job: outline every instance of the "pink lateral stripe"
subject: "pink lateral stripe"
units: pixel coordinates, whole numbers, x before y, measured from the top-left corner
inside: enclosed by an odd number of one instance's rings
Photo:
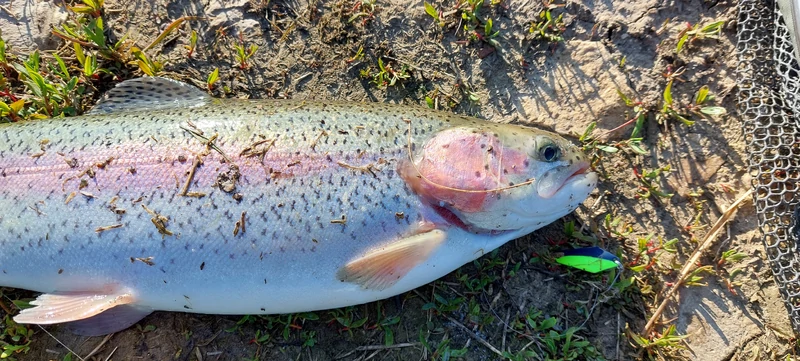
[[[122,145],[118,151],[106,150],[99,152],[87,150],[60,155],[54,152],[47,152],[38,158],[27,155],[13,156],[0,160],[0,189],[39,194],[58,193],[68,193],[79,190],[81,179],[88,180],[87,192],[97,192],[113,194],[136,193],[169,187],[181,189],[193,164],[196,152],[175,146],[149,147]],[[243,157],[238,155],[239,149],[222,149],[239,168],[241,176],[239,185],[263,184],[269,179],[296,177],[341,170],[342,166],[336,162],[342,162],[356,167],[375,162],[380,156],[364,154],[360,157],[355,152],[339,155],[323,153],[302,153],[297,155],[295,150],[272,148],[266,153],[262,164],[257,156]],[[203,163],[196,171],[189,191],[208,191],[220,172],[228,171],[228,167],[219,153],[213,151],[203,159]],[[68,163],[73,157],[79,163],[73,168]],[[85,171],[90,168],[94,171],[94,178],[89,177]],[[98,165],[108,162],[102,168]]]

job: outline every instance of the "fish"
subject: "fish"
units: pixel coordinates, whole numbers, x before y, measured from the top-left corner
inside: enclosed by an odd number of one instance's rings
[[[13,318],[23,324],[65,324],[74,334],[102,335],[128,328],[155,310],[212,314],[278,314],[329,309],[384,299],[423,286],[514,239],[527,235],[575,210],[597,186],[598,178],[580,148],[554,133],[525,126],[495,123],[420,107],[375,103],[263,99],[247,100],[214,98],[189,84],[154,76],[123,81],[107,92],[90,112],[76,117],[0,124],[0,285],[42,293]]]

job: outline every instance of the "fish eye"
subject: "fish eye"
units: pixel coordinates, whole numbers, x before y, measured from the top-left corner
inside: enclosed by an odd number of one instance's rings
[[[540,147],[540,153],[544,161],[548,162],[552,162],[557,160],[559,156],[559,149],[556,145],[552,144],[548,144]]]

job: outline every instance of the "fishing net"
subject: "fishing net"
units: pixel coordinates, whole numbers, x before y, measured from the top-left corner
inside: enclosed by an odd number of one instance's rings
[[[738,62],[737,77],[739,88],[738,99],[738,110],[744,124],[744,133],[758,219],[769,263],[786,305],[795,331],[800,333],[800,251],[796,234],[799,230],[794,216],[800,199],[797,195],[800,177],[800,80],[797,61],[791,39],[784,21],[775,1],[741,0],[739,4],[737,44]]]

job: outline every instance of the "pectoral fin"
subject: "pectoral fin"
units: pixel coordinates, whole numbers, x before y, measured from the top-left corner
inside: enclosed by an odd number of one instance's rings
[[[446,232],[437,229],[417,234],[394,242],[369,252],[363,256],[348,263],[337,272],[337,278],[342,281],[355,283],[360,285],[365,289],[376,290],[380,291],[393,285],[413,268],[428,258],[446,239]]]
[[[43,294],[30,303],[36,307],[23,310],[13,319],[18,323],[50,324],[82,320],[99,314],[114,307],[132,303],[134,299],[130,293],[122,292],[74,292],[62,294]]]

